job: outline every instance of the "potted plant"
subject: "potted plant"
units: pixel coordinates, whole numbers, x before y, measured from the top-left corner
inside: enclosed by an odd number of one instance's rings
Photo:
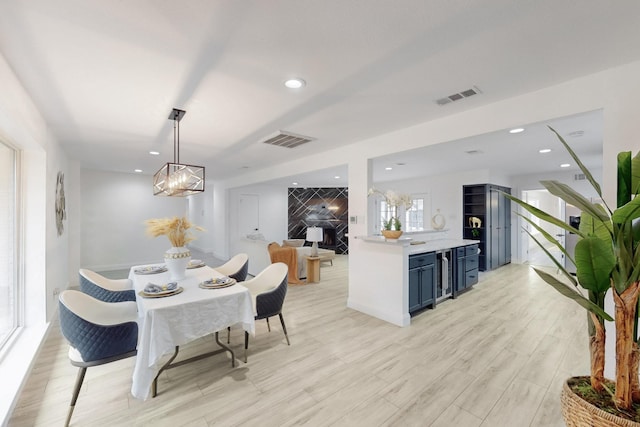
[[[563,295],[574,300],[588,311],[588,327],[591,362],[591,372],[586,384],[579,378],[571,378],[565,383],[562,395],[563,418],[568,426],[634,425],[640,427],[640,385],[638,379],[640,356],[638,341],[638,297],[640,290],[640,217],[640,197],[634,197],[640,190],[640,155],[632,156],[631,152],[621,152],[618,156],[617,207],[613,211],[605,204],[593,203],[567,185],[556,181],[540,181],[550,193],[582,210],[581,221],[578,229],[511,195],[504,195],[538,218],[576,234],[579,238],[573,257],[565,250],[561,243],[525,215],[520,215],[546,239],[558,248],[577,267],[575,278],[553,257],[540,241],[527,231],[531,237],[547,254],[560,271],[562,279],[534,267],[539,276]],[[616,375],[614,382],[604,379],[605,347],[605,321],[615,321]],[[554,129],[550,128],[576,162],[598,195],[602,197],[600,186],[566,142]],[[610,289],[615,305],[615,313],[613,317],[604,311],[605,296]]]
[[[386,203],[390,210],[391,214],[388,219],[383,219],[383,228],[381,232],[385,238],[396,239],[402,235],[402,231],[401,229],[402,225],[399,219],[397,210],[400,205],[407,209],[411,208],[413,202],[410,195],[406,194],[400,194],[392,190],[388,190],[385,192],[378,190],[374,187],[368,190],[368,195],[378,194],[384,197]]]

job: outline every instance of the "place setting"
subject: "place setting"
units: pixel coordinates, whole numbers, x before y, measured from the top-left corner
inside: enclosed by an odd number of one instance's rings
[[[164,265],[154,265],[150,266],[145,266],[134,269],[134,273],[139,275],[156,274],[162,273],[168,271],[166,266]]]
[[[199,287],[205,289],[216,289],[225,288],[234,285],[237,281],[234,279],[229,277],[223,276],[224,277],[212,278],[204,281],[199,284]]]
[[[138,293],[138,295],[144,298],[158,298],[172,296],[181,293],[184,289],[178,286],[177,282],[171,282],[164,285],[157,285],[150,282],[143,290]]]
[[[190,260],[186,268],[189,269],[194,269],[204,267],[206,264],[201,260],[197,259],[193,259],[191,260]]]

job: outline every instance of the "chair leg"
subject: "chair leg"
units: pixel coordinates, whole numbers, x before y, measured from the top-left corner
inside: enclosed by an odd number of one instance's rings
[[[268,328],[268,332],[272,331],[271,330],[270,327],[269,318],[266,318],[266,320]]]
[[[282,313],[279,313],[279,316],[282,326],[286,339],[288,345],[290,345],[290,343],[287,332],[285,324]]]
[[[227,344],[230,344],[230,332],[231,328],[229,326],[227,329],[228,334],[227,335]]]
[[[75,386],[67,417],[65,424],[65,427],[69,426],[70,422],[75,406],[85,375],[87,368],[85,367],[81,367],[78,372]]]
[[[249,342],[249,333],[245,331],[245,347],[244,362],[247,363],[248,344]]]

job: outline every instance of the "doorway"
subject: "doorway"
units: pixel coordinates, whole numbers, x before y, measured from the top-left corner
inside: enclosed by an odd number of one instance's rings
[[[527,190],[523,191],[523,200],[563,221],[565,217],[565,202],[545,190]],[[521,233],[522,239],[522,247],[523,251],[522,256],[523,262],[532,265],[543,267],[556,267],[553,262],[534,240],[529,237],[522,229]],[[563,267],[565,265],[564,254],[554,245],[550,242],[537,230],[527,222],[523,220],[523,227],[537,239],[552,255]],[[526,216],[561,243],[562,247],[565,247],[565,231],[561,228],[541,220],[526,212]]]

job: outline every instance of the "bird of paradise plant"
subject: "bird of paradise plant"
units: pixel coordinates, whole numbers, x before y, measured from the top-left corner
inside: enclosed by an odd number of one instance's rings
[[[638,381],[638,371],[640,359],[640,348],[638,344],[638,298],[640,290],[640,197],[636,197],[640,190],[640,153],[633,157],[631,152],[620,152],[617,157],[617,208],[612,211],[605,202],[598,204],[592,202],[567,185],[554,180],[540,182],[549,192],[581,210],[581,221],[578,229],[563,221],[509,194],[504,195],[536,217],[577,235],[579,239],[575,248],[575,257],[568,253],[561,243],[525,215],[520,215],[566,256],[576,267],[575,279],[545,248],[543,244],[530,233],[533,240],[544,250],[560,271],[564,280],[538,269],[533,268],[539,276],[563,295],[572,299],[589,311],[588,326],[591,363],[590,387],[599,392],[605,390],[613,394],[613,399],[618,409],[629,410],[633,402],[640,403],[640,385]],[[615,394],[607,388],[604,376],[605,352],[605,321],[614,321],[616,329],[616,365]],[[601,188],[592,175],[558,132],[550,128],[578,165],[598,195],[602,198]],[[605,294],[611,289],[615,305],[614,318],[604,311]]]

